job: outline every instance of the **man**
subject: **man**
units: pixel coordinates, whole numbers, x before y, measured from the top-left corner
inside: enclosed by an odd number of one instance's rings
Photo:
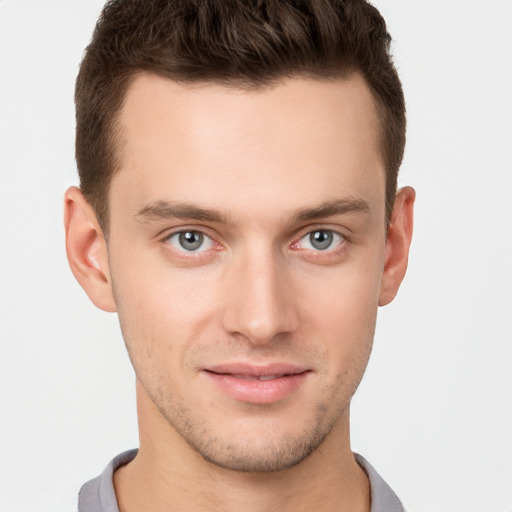
[[[412,231],[413,189],[395,187],[405,141],[405,110],[401,86],[388,52],[390,39],[380,14],[365,1],[233,1],[123,0],[108,2],[103,11],[77,78],[77,157],[81,186],[66,191],[65,214],[68,259],[75,276],[97,307],[117,313],[136,376],[140,448],[117,456],[101,476],[85,484],[79,495],[79,512],[104,511],[289,510],[400,511],[401,502],[366,460],[350,451],[349,404],[364,372],[372,346],[377,308],[392,301],[405,274]]]

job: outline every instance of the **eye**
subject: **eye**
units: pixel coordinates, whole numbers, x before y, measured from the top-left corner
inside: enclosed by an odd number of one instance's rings
[[[197,253],[206,251],[212,248],[214,244],[213,240],[202,232],[189,230],[190,231],[182,231],[173,234],[167,238],[167,243],[179,251],[191,252],[195,252]]]
[[[340,234],[334,231],[330,230],[319,229],[311,232],[304,236],[299,241],[300,248],[309,250],[320,251],[325,251],[336,248],[344,241],[344,237]]]

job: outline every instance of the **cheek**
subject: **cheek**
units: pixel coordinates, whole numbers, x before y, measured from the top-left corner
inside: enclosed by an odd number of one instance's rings
[[[215,286],[215,274],[200,269],[186,270],[173,267],[165,258],[163,251],[151,250],[143,247],[139,250],[127,251],[119,250],[111,256],[112,278],[116,303],[119,308],[123,309],[153,328],[157,325],[169,323],[179,328],[189,324],[191,319],[207,306],[211,294]]]
[[[317,336],[322,342],[326,366],[324,370],[323,389],[322,394],[326,397],[336,413],[341,413],[352,398],[365,372],[372,349],[376,322],[378,295],[371,284],[360,279],[352,281],[348,279],[340,280],[339,287],[330,294],[330,301],[321,304],[319,300],[316,304],[316,319],[310,324],[316,326]]]
[[[210,322],[214,313],[214,295],[217,285],[215,273],[207,272],[185,271],[173,268],[161,258],[144,258],[135,251],[120,251],[111,254],[112,284],[123,336],[137,373],[144,367],[162,366],[167,372],[169,367],[180,367],[183,363],[183,354]],[[122,257],[123,252],[129,256]],[[133,269],[144,269],[137,272]]]
[[[302,289],[296,296],[308,297],[301,304],[301,314],[307,337],[313,339],[321,339],[332,365],[329,371],[338,374],[355,372],[354,379],[364,371],[372,346],[377,315],[381,273],[381,254],[376,252],[366,258],[361,257],[347,265],[342,265],[328,273],[319,274],[316,279],[302,279]]]
[[[315,274],[303,275],[301,279],[296,280],[300,283],[300,291],[296,295],[304,298],[304,310],[314,312],[319,316],[328,319],[331,325],[341,324],[347,327],[364,325],[376,315],[378,304],[382,271],[383,251],[374,250],[370,255],[355,255],[345,264],[327,270],[323,269],[317,269]]]

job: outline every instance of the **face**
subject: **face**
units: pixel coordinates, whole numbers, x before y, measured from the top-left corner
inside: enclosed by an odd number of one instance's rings
[[[130,87],[121,114],[121,169],[113,178],[110,194],[109,276],[124,337],[144,397],[169,428],[208,461],[234,470],[263,471],[282,469],[301,462],[334,430],[348,423],[348,404],[363,374],[371,349],[386,253],[385,176],[378,141],[378,124],[373,99],[363,79],[356,75],[342,82],[293,78],[273,87],[250,91],[211,85],[180,85],[154,76],[140,75]]]

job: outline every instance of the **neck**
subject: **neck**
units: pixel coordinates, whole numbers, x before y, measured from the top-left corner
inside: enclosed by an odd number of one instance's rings
[[[115,472],[114,481],[120,512],[141,512],[149,509],[156,512],[186,510],[191,512],[209,510],[260,512],[270,510],[291,511],[330,510],[342,512],[368,512],[370,508],[370,494],[368,478],[355,461],[350,449],[349,414],[348,410],[317,449],[297,465],[282,471],[262,473],[233,471],[219,467],[205,460],[186,443],[183,439],[161,416],[138,388],[138,403],[140,442],[139,453],[132,462]]]

